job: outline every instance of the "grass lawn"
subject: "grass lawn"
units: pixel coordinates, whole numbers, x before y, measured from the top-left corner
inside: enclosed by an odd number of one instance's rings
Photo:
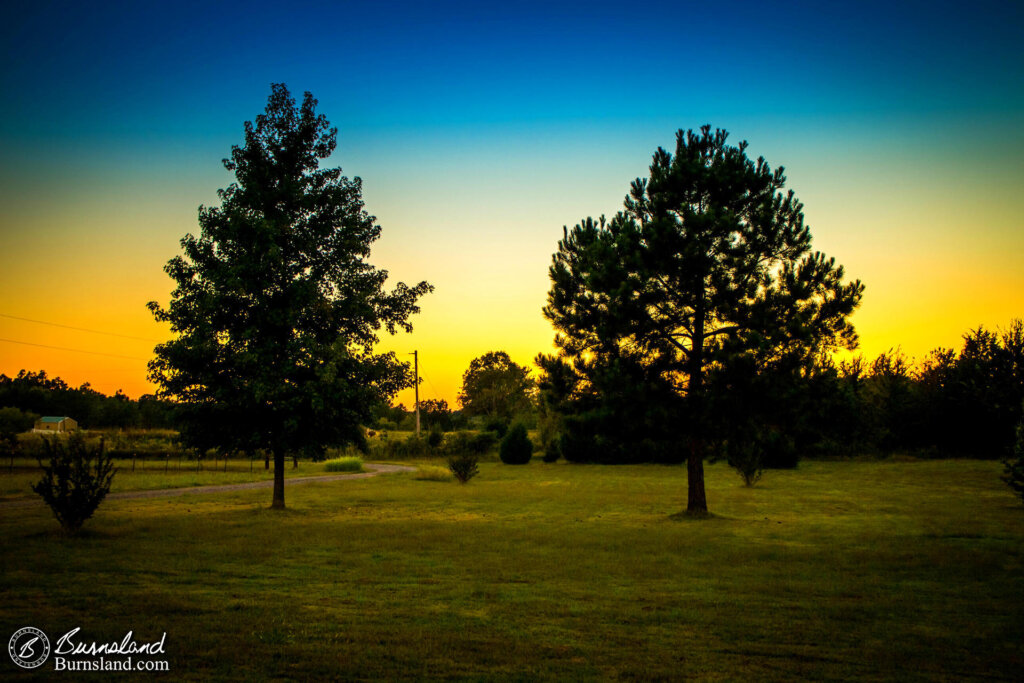
[[[273,479],[273,463],[270,470],[265,470],[263,460],[254,461],[251,468],[248,460],[228,460],[225,472],[223,459],[214,466],[213,460],[201,462],[202,469],[197,469],[195,461],[182,460],[179,466],[177,459],[172,459],[167,463],[159,462],[137,460],[134,471],[131,460],[118,459],[114,462],[117,470],[112,483],[112,492],[173,488],[240,483]],[[38,499],[30,486],[41,479],[42,473],[36,460],[16,459],[14,469],[9,471],[6,461],[0,461],[0,501]],[[286,463],[285,478],[313,476],[332,473],[326,471],[324,464],[301,461],[298,468],[293,468],[290,460]]]
[[[490,679],[957,680],[1019,680],[1024,667],[1024,508],[999,479],[999,463],[968,461],[806,463],[796,471],[770,472],[751,490],[724,464],[707,466],[708,496],[714,519],[676,522],[668,516],[685,506],[685,467],[608,467],[534,463],[520,468],[485,462],[470,484],[417,479],[412,473],[287,488],[288,511],[270,512],[270,491],[105,502],[80,538],[62,538],[47,509],[0,510],[2,578],[1,638],[32,624],[54,637],[81,626],[83,641],[120,640],[130,628],[141,642],[165,633],[171,679]],[[4,655],[4,676],[29,678]]]

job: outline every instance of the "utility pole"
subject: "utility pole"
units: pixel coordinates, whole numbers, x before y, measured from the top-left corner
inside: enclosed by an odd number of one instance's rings
[[[420,415],[418,395],[418,385],[419,381],[418,372],[418,351],[415,351],[411,353],[414,355],[414,365],[415,385],[414,383],[415,397],[416,439],[420,437]]]

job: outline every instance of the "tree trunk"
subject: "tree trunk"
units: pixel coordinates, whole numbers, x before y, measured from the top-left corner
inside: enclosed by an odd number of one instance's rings
[[[688,494],[687,515],[706,516],[708,512],[705,488],[703,463],[704,453],[704,422],[706,418],[704,410],[703,381],[703,352],[705,317],[704,301],[700,300],[695,308],[693,324],[694,330],[689,361],[688,394],[691,415],[694,419],[691,427],[690,450],[687,463],[688,469]]]
[[[284,488],[284,477],[285,453],[283,449],[275,447],[273,452],[274,458],[274,477],[273,496],[271,509],[285,509]]]
[[[265,470],[269,470],[269,455],[265,454],[264,462],[265,466]]]
[[[703,441],[695,437],[690,440],[690,451],[687,463],[688,487],[688,496],[687,515],[703,516],[708,514],[704,479],[703,456]]]

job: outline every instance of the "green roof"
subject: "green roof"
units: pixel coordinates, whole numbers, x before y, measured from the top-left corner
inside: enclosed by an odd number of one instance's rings
[[[65,417],[45,416],[40,419],[41,422],[45,422],[58,423],[69,418]]]

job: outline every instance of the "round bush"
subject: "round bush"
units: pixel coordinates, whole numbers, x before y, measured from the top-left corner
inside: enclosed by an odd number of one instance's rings
[[[526,427],[519,422],[511,427],[501,443],[500,450],[500,458],[503,463],[513,465],[527,464],[531,459],[534,447],[528,436]]]

